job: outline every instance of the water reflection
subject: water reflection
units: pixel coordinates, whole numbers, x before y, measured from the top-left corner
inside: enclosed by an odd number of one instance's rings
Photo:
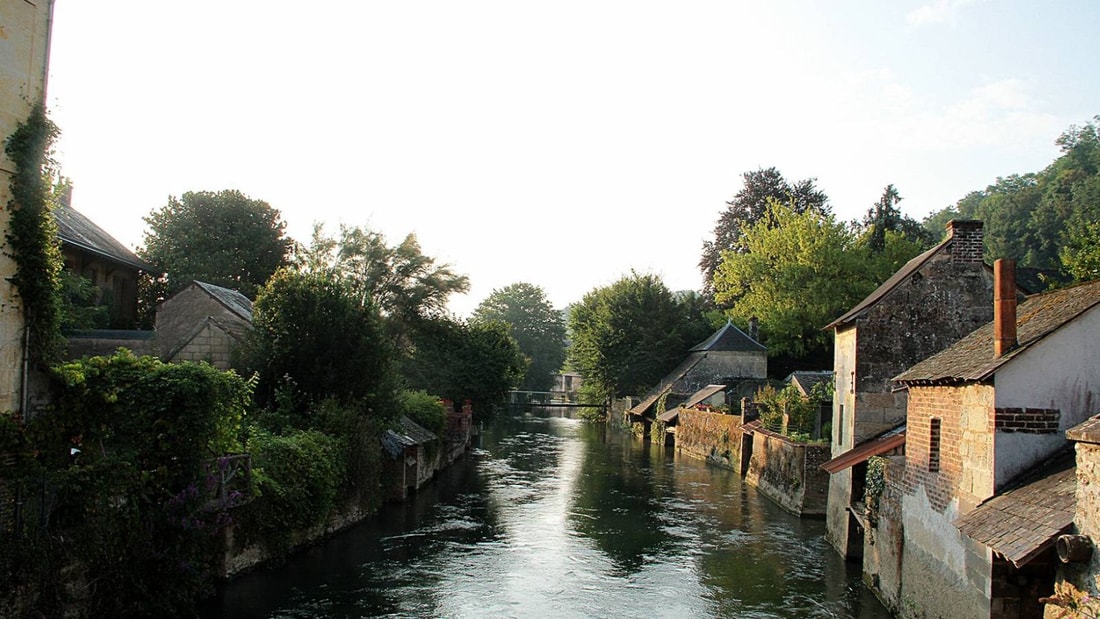
[[[230,584],[204,613],[208,617],[542,617],[882,617],[889,616],[823,540],[823,523],[790,517],[729,473],[642,443],[613,430],[566,419],[529,416],[504,420],[485,431],[480,449],[448,471],[407,504],[390,506],[372,521],[332,539],[275,570],[256,573]]]

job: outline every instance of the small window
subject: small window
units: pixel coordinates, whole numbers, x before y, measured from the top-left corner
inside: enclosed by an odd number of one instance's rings
[[[933,417],[930,421],[928,467],[929,472],[936,472],[940,470],[941,436],[941,419]]]
[[[836,441],[839,446],[844,446],[844,441],[845,430],[844,421],[844,404],[838,404],[838,417],[836,421]]]

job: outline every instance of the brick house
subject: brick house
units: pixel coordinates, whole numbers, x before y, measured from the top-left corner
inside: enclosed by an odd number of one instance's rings
[[[252,324],[252,303],[247,297],[236,291],[203,282],[195,281],[158,304],[156,315],[156,343],[159,357],[166,362],[195,361],[205,361],[222,370],[229,369],[233,363],[235,350],[243,341]]]
[[[1066,431],[1089,417],[1100,398],[1100,281],[1031,296],[1017,307],[1015,280],[1009,260],[996,262],[995,319],[948,348],[894,377],[897,384],[908,392],[904,470],[894,481],[901,506],[896,513],[902,534],[897,589],[885,592],[884,599],[893,600],[902,616],[916,616],[909,606],[919,608],[923,616],[964,617],[1022,617],[1043,616],[1038,599],[1053,589],[1053,548],[1056,536],[1073,521],[1073,472],[1065,463]]]
[[[948,347],[992,318],[993,277],[991,268],[982,261],[983,224],[979,221],[955,220],[948,222],[946,239],[908,262],[860,303],[824,328],[835,330],[834,368],[835,384],[832,415],[831,456],[846,459],[830,476],[827,515],[827,539],[846,559],[862,556],[864,528],[853,511],[862,503],[867,459],[872,453],[863,453],[863,458],[852,458],[844,454],[888,432],[896,432],[906,421],[906,392],[894,390],[890,379],[915,363]]]

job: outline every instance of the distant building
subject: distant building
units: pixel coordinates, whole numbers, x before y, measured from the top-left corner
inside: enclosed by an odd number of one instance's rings
[[[206,361],[220,369],[229,369],[233,364],[235,353],[244,340],[252,325],[252,302],[240,292],[204,282],[194,281],[158,305],[156,315],[156,338],[158,353],[161,359],[167,362],[194,361]]]

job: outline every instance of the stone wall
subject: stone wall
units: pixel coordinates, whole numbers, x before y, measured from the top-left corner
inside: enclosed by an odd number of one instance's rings
[[[824,516],[826,512],[828,492],[828,474],[819,467],[829,459],[829,446],[822,444],[795,443],[784,436],[756,427],[753,434],[752,453],[749,462],[745,480],[788,511],[801,516]]]
[[[689,455],[706,460],[721,467],[740,472],[742,433],[741,428],[742,416],[687,409],[682,409],[679,414],[678,424],[676,428],[676,448]]]
[[[212,321],[207,321],[187,343],[177,350],[170,361],[175,362],[206,362],[223,371],[230,369],[235,349],[238,343],[236,339]]]
[[[890,457],[885,470],[885,481],[882,493],[879,497],[877,512],[869,518],[867,532],[864,538],[863,561],[863,578],[887,608],[897,613],[901,602],[901,576],[904,545],[904,531],[901,510],[903,490],[902,483],[905,468],[904,457]]]

